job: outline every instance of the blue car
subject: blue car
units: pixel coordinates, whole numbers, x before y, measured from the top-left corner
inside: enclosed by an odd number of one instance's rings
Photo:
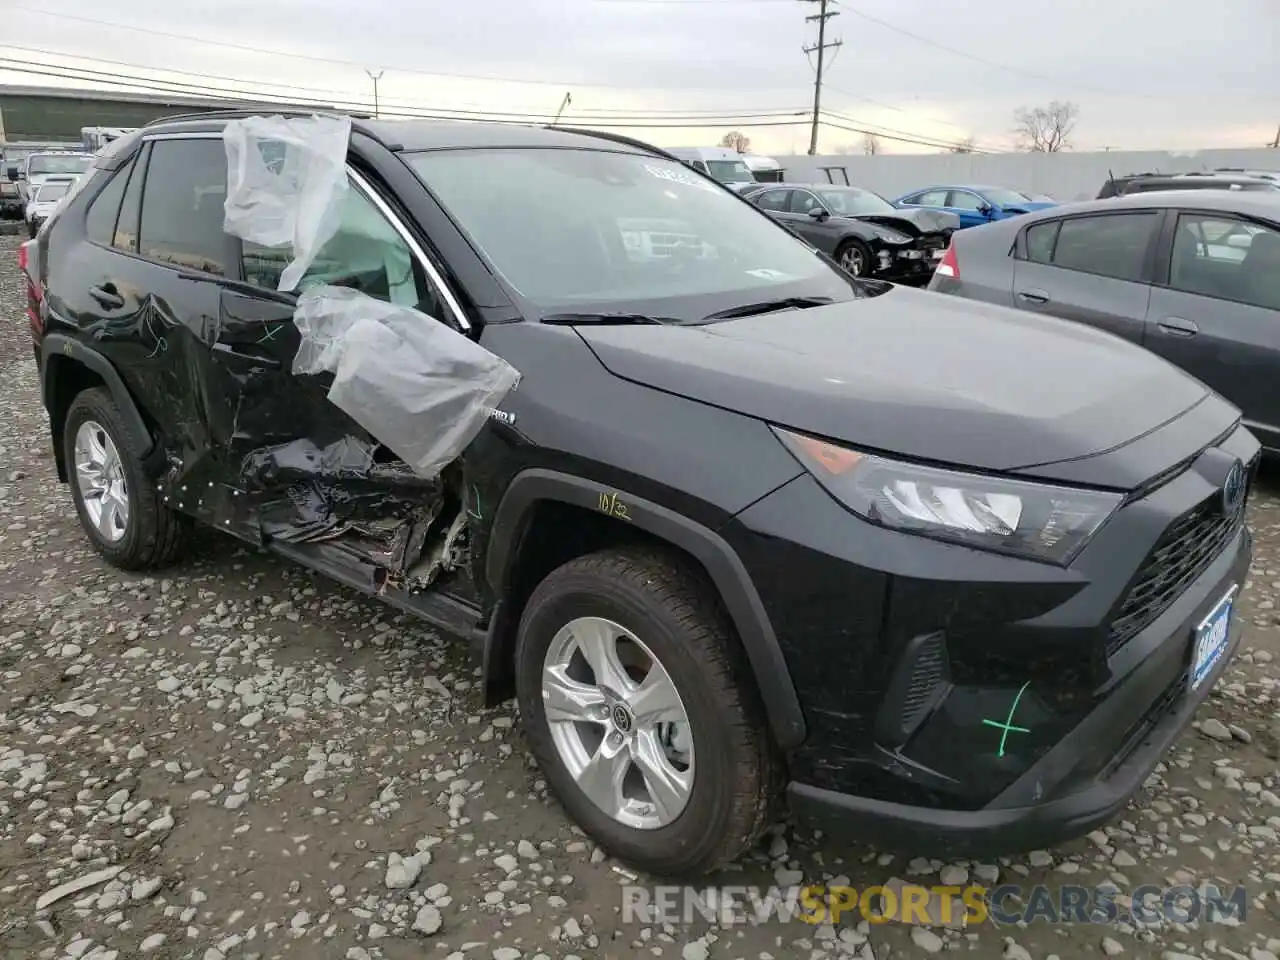
[[[1053,201],[1035,201],[1018,192],[1003,187],[972,185],[942,185],[916,190],[892,202],[899,208],[921,207],[942,210],[956,214],[960,219],[960,228],[965,228],[1055,206]]]

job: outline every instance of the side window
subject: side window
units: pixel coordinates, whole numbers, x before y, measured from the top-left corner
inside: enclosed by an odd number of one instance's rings
[[[708,167],[702,160],[695,160],[689,165],[703,173],[708,173]]]
[[[787,210],[792,192],[791,190],[765,190],[756,199],[756,205],[765,211],[783,212]]]
[[[947,205],[953,208],[972,211],[977,211],[984,205],[984,201],[977,195],[967,191],[951,191],[950,196],[950,201]]]
[[[111,245],[122,200],[132,167],[128,166],[106,175],[109,179],[105,186],[91,202],[86,213],[86,235],[91,242],[106,246]]]
[[[138,233],[141,210],[142,190],[146,172],[150,146],[145,144],[133,165],[112,239],[112,245],[122,250],[133,253],[138,253]]]
[[[1160,212],[1099,215],[1073,218],[1062,221],[1052,256],[1053,266],[1129,281],[1141,281],[1148,248],[1160,221]]]
[[[938,207],[943,207],[947,206],[947,191],[941,190],[935,190],[926,192],[916,195],[910,202],[921,206]]]
[[[1033,262],[1047,264],[1051,263],[1059,225],[1062,221],[1051,221],[1037,224],[1027,229],[1025,239],[1027,259]]]
[[[794,213],[805,214],[816,207],[822,207],[822,201],[814,194],[807,190],[796,190],[791,192],[790,211]]]
[[[439,319],[443,319],[442,306],[407,244],[369,198],[353,183],[345,202],[338,231],[321,249],[299,283],[299,289],[324,284],[354,288],[370,296],[398,305],[420,309]],[[280,276],[293,254],[289,248],[268,248],[246,241],[243,245],[242,261],[245,280],[263,288],[277,289]]]
[[[226,194],[226,156],[220,139],[192,139],[155,140],[152,146],[142,201],[138,244],[139,252],[146,257],[202,272],[223,275],[227,272],[226,255],[230,245],[223,228],[223,206]]]
[[[1280,231],[1229,217],[1184,214],[1179,217],[1174,239],[1170,269],[1170,287],[1185,292],[1234,301],[1280,311]]]

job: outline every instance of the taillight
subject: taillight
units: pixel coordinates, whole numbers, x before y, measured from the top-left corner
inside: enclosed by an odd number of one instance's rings
[[[952,241],[949,245],[944,254],[935,271],[938,275],[951,278],[959,279],[959,270],[954,241]]]

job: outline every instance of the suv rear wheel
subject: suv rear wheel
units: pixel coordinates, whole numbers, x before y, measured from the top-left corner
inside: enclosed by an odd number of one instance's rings
[[[535,590],[522,616],[516,652],[517,695],[528,741],[552,789],[574,820],[610,853],[654,874],[674,876],[704,873],[745,853],[767,826],[776,795],[775,756],[763,722],[763,712],[732,629],[703,578],[658,552],[605,551],[576,559],[555,570]]]
[[[138,443],[124,426],[114,399],[106,389],[96,388],[81,392],[71,404],[65,420],[62,442],[74,501],[82,525],[96,551],[113,565],[126,570],[143,570],[165,565],[177,555],[191,521],[166,507],[144,473]]]

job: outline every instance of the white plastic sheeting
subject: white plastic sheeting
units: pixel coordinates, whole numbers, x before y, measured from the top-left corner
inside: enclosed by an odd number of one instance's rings
[[[224,229],[234,236],[269,248],[292,246],[293,259],[281,274],[277,289],[293,291],[323,245],[337,233],[349,185],[345,167],[352,124],[348,118],[314,116],[299,118],[252,116],[227,122],[223,135],[228,164],[227,194],[224,206]]]
[[[302,336],[292,369],[295,375],[334,373],[327,398],[425,478],[435,477],[474,440],[495,408],[519,381],[520,374],[502,359],[442,323],[414,309],[386,303],[349,288],[321,286],[303,292],[293,318]]]

